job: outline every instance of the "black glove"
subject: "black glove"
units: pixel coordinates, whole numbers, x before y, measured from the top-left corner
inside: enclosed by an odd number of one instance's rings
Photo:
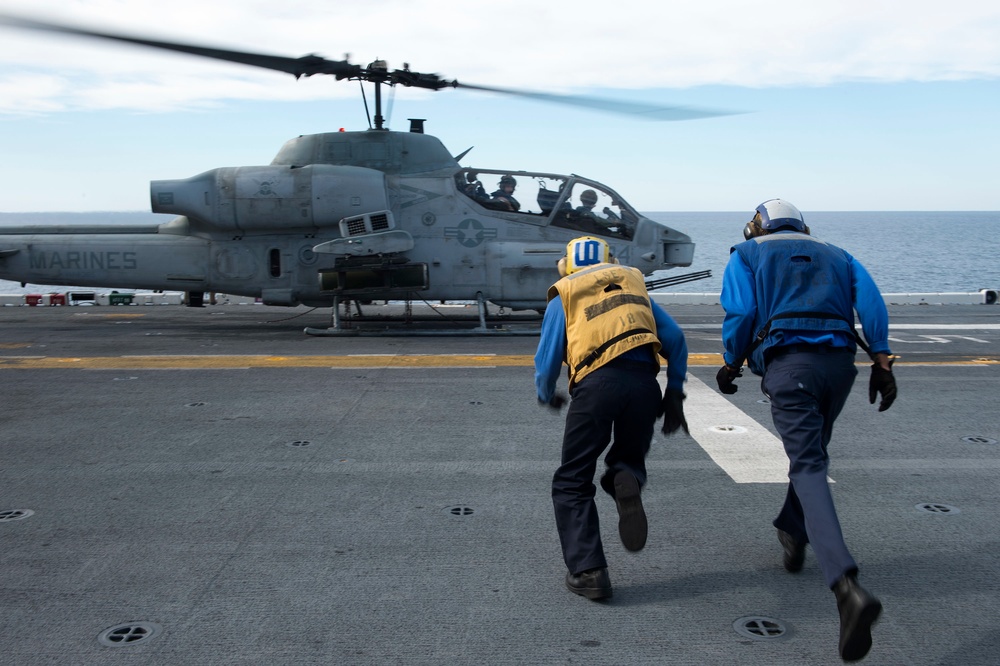
[[[734,383],[735,378],[742,377],[742,367],[738,368],[725,364],[718,372],[716,378],[719,389],[723,394],[730,395],[736,393],[738,388]]]
[[[871,367],[871,373],[869,385],[869,398],[870,404],[874,404],[878,393],[882,398],[878,408],[879,413],[889,409],[897,397],[897,389],[895,380],[891,369],[894,359],[889,361],[889,369],[885,370],[877,363],[873,363]]]
[[[557,412],[559,412],[566,402],[567,400],[566,396],[555,392],[547,404],[540,399],[539,400],[539,405],[545,405]]]
[[[676,432],[679,428],[683,428],[685,434],[689,434],[688,425],[685,418],[683,410],[683,402],[686,397],[684,393],[680,390],[674,389],[666,389],[664,393],[657,417],[663,416],[663,421],[661,429],[663,433],[668,435]]]

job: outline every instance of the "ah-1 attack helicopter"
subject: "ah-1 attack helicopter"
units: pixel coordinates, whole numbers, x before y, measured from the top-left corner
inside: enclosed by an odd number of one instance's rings
[[[368,131],[338,132],[301,136],[287,141],[269,165],[217,168],[186,179],[151,182],[151,211],[178,215],[161,225],[77,227],[40,225],[8,228],[0,236],[0,278],[24,283],[180,291],[189,292],[189,305],[201,305],[204,291],[259,297],[264,304],[327,306],[371,300],[476,300],[482,321],[486,301],[515,310],[544,310],[546,290],[558,277],[556,263],[569,239],[584,234],[605,237],[619,261],[645,273],[692,264],[694,245],[687,235],[641,215],[611,188],[581,176],[503,169],[463,168],[438,139],[423,133],[423,120],[412,120],[409,133],[387,130],[381,110],[381,85],[431,89],[466,88],[675,120],[726,114],[685,107],[659,108],[613,101],[472,85],[404,69],[391,70],[380,60],[365,67],[312,55],[291,58],[162,41],[2,15],[0,24],[117,41],[276,70],[299,77],[322,74],[374,84],[374,125]],[[491,195],[487,189],[495,178],[498,190]]]

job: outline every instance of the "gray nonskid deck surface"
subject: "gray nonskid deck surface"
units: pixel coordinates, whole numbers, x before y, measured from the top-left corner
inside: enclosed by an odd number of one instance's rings
[[[205,369],[0,369],[0,511],[33,511],[21,520],[0,520],[0,663],[30,664],[838,664],[836,605],[810,552],[800,575],[784,573],[771,521],[786,492],[780,483],[736,483],[693,437],[655,437],[643,496],[650,522],[649,544],[635,555],[618,542],[613,501],[598,495],[615,597],[608,603],[593,603],[566,592],[548,485],[558,461],[563,419],[536,405],[530,366],[397,368],[399,367]],[[881,415],[867,401],[867,369],[862,369],[831,446],[834,499],[865,583],[886,606],[867,664],[995,664],[1000,650],[1000,571],[997,482],[1000,465],[1000,364],[957,364],[1000,355],[1000,310],[970,306],[892,309],[894,322],[929,326],[896,332],[900,399]],[[534,354],[535,338],[309,338],[301,328],[328,325],[328,313],[260,308],[179,309],[103,310],[0,308],[0,358],[156,355]],[[685,305],[671,310],[687,331],[692,354],[718,353],[721,309]],[[744,377],[729,402],[773,433],[756,378]],[[158,629],[151,638],[117,646],[97,640],[107,628],[131,624]],[[735,631],[734,622],[749,617],[774,619],[785,631],[779,638],[753,638]],[[714,386],[715,365],[692,365],[691,378]],[[922,503],[953,508],[948,514],[920,511]],[[942,333],[941,323],[981,326]]]

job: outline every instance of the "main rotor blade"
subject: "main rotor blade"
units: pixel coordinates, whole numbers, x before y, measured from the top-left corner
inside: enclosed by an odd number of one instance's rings
[[[360,76],[362,68],[344,61],[332,61],[313,54],[296,58],[214,48],[178,42],[155,40],[126,34],[100,31],[0,14],[0,24],[29,29],[110,40],[183,53],[289,73],[297,77],[324,74],[334,75],[338,79]]]
[[[680,121],[745,113],[739,111],[683,106],[657,106],[644,103],[575,95],[564,95],[481,85],[466,84],[444,79],[435,74],[425,74],[405,69],[389,71],[380,60],[366,67],[343,61],[334,61],[312,54],[297,58],[215,48],[179,42],[150,39],[134,35],[102,31],[4,14],[0,13],[0,25],[102,39],[177,52],[289,73],[296,77],[326,74],[335,76],[339,80],[348,79],[439,90],[447,87],[467,89],[521,97],[545,102],[585,108],[659,121]]]
[[[455,87],[516,96],[552,103],[589,108],[619,114],[630,115],[656,121],[681,121],[746,113],[741,111],[682,106],[658,106],[645,103],[575,95],[565,95],[461,83],[456,81]]]

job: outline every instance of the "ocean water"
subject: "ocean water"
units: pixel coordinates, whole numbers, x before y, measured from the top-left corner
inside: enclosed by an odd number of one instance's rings
[[[863,264],[883,293],[924,293],[975,292],[982,288],[1000,289],[1000,212],[804,212],[803,216],[813,236],[841,247]],[[696,213],[655,212],[646,215],[688,234],[696,244],[694,261],[691,267],[656,273],[657,277],[667,277],[681,273],[711,270],[711,278],[669,287],[662,291],[685,293],[717,293],[721,291],[723,273],[732,246],[743,240],[742,229],[752,216],[752,212]]]
[[[814,236],[838,245],[856,257],[868,270],[883,293],[918,293],[975,292],[982,288],[1000,289],[1000,212],[805,212],[804,217]],[[651,212],[645,214],[689,235],[696,244],[694,261],[691,267],[655,273],[655,277],[671,277],[682,273],[710,270],[711,278],[669,287],[662,291],[681,293],[717,293],[721,291],[722,276],[732,244],[742,241],[742,228],[752,215],[748,212]],[[155,224],[169,221],[172,216],[137,213],[0,213],[0,232],[4,226],[30,224]],[[58,292],[72,289],[75,285],[55,286],[26,285],[0,280],[0,293],[9,294]]]

